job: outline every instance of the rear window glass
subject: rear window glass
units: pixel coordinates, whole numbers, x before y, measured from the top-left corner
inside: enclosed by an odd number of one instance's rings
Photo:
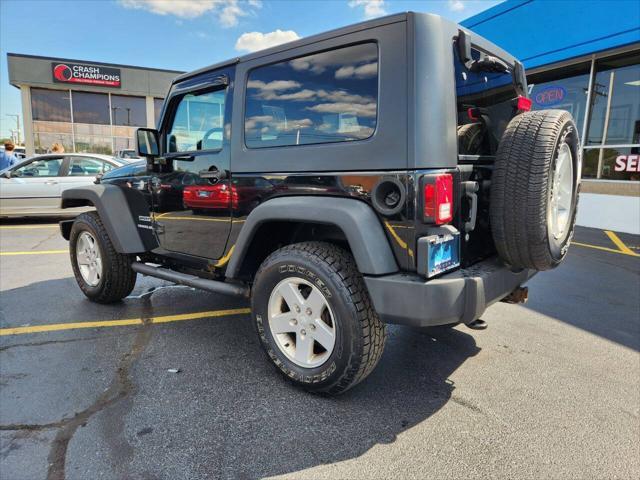
[[[250,148],[257,148],[277,146],[288,146],[360,140],[368,138],[375,132],[377,112],[378,80],[378,56],[376,43],[365,43],[302,57],[257,68],[250,72],[247,84],[245,126],[245,143]]]
[[[468,129],[461,129],[465,125],[476,123],[481,123],[484,134],[482,140],[477,142],[459,142],[459,153],[471,155],[490,155],[495,153],[495,148],[514,112],[512,101],[518,96],[512,77],[511,69],[507,72],[472,71],[460,59],[454,43],[455,73],[457,103],[458,133],[465,132],[469,133]],[[484,117],[484,121],[470,118],[469,113],[470,108],[476,109],[477,113]],[[480,58],[482,52],[472,48],[472,57],[475,61]],[[467,145],[463,149],[462,145]]]

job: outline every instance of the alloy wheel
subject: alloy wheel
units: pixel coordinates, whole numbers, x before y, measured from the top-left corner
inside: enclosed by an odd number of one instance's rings
[[[308,281],[297,277],[289,277],[279,282],[272,291],[268,305],[268,325],[277,346],[287,358],[297,365],[304,368],[315,368],[327,361],[333,351],[336,340],[336,327],[335,318],[325,296],[317,287]]]

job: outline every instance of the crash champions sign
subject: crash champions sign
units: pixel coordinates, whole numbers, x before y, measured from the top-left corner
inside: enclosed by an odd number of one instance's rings
[[[52,62],[52,71],[53,81],[59,83],[70,83],[90,85],[119,88],[121,87],[121,76],[120,69],[76,63],[64,63]]]

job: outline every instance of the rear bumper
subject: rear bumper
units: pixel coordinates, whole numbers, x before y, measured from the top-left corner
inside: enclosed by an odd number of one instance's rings
[[[534,270],[525,270],[513,273],[496,257],[478,263],[469,268],[456,271],[428,281],[416,274],[395,274],[377,277],[364,277],[375,308],[382,321],[390,323],[424,327],[457,323],[469,323],[479,318],[488,306],[504,297],[535,274]]]

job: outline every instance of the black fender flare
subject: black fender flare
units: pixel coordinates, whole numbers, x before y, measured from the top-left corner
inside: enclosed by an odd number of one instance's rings
[[[256,207],[248,216],[241,230],[234,247],[234,252],[227,267],[226,278],[236,278],[239,274],[244,259],[258,229],[262,224],[272,221],[284,221],[326,224],[339,227],[346,237],[360,272],[371,275],[383,275],[397,272],[399,268],[379,219],[373,209],[364,202],[354,199],[330,197],[304,196],[287,196],[269,200]]]
[[[109,184],[97,184],[64,190],[62,194],[61,209],[91,205],[95,207],[114,247],[119,253],[130,254],[143,253],[158,247],[158,243],[153,228],[151,216],[147,202],[141,193],[132,189]]]

